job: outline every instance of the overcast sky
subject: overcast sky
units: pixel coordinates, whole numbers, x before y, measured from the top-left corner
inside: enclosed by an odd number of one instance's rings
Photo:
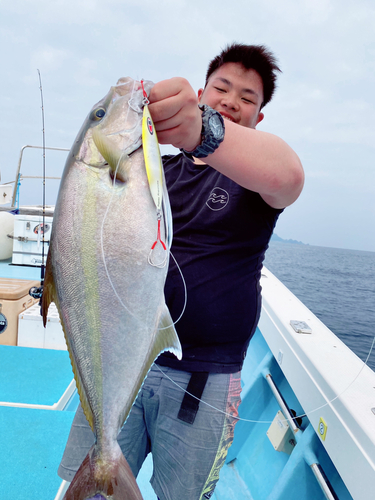
[[[265,44],[275,53],[282,70],[274,100],[265,108],[265,118],[258,128],[278,135],[291,145],[301,158],[306,174],[305,188],[298,201],[280,217],[275,233],[283,238],[299,240],[314,245],[375,251],[375,139],[375,2],[371,0],[245,0],[0,0],[0,29],[2,118],[0,122],[1,159],[0,168],[3,183],[14,179],[21,147],[26,144],[42,145],[40,97],[37,68],[41,71],[44,95],[46,146],[70,148],[85,117],[95,103],[104,96],[119,77],[128,76],[156,81],[175,76],[184,76],[197,91],[203,84],[207,63],[228,43],[235,41],[251,44]],[[20,204],[41,203],[42,181],[25,181],[21,189]],[[37,175],[42,173],[42,153],[31,149],[24,152],[23,175]],[[61,175],[66,153],[46,153],[47,175]],[[47,202],[54,203],[58,184],[57,180],[47,183]]]

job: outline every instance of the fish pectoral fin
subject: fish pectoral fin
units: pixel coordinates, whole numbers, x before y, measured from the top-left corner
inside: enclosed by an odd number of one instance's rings
[[[157,335],[155,343],[155,347],[158,352],[155,357],[156,358],[158,354],[167,350],[173,353],[180,361],[182,357],[182,350],[179,338],[175,329],[174,324],[169,311],[166,305],[165,305],[159,322]]]
[[[92,136],[95,144],[100,153],[108,163],[112,172],[116,176],[116,180],[123,182],[127,182],[129,175],[129,171],[130,165],[128,153],[117,148],[117,146],[106,136],[100,132],[97,128],[92,128]]]

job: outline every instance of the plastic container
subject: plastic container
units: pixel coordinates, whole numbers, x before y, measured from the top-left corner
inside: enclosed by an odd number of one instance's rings
[[[38,281],[15,279],[0,278],[0,344],[5,345],[17,345],[18,333],[18,317],[20,313],[26,310],[37,302],[37,299],[33,299],[29,294],[30,287],[40,287],[40,282]]]

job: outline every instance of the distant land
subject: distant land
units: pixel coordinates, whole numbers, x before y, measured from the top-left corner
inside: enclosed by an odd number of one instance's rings
[[[280,237],[277,234],[273,233],[271,239],[271,241],[295,244],[306,245],[306,244],[300,241],[295,240],[291,239],[287,239],[287,240]]]

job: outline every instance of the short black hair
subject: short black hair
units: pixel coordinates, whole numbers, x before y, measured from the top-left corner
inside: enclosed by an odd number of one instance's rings
[[[223,49],[221,53],[212,60],[209,64],[206,76],[205,86],[211,75],[224,64],[230,62],[235,63],[239,63],[247,70],[252,69],[256,71],[261,77],[263,84],[263,89],[264,99],[262,103],[261,108],[265,106],[273,97],[276,86],[277,72],[281,72],[276,59],[272,52],[264,45],[248,45],[236,43],[232,43]]]

